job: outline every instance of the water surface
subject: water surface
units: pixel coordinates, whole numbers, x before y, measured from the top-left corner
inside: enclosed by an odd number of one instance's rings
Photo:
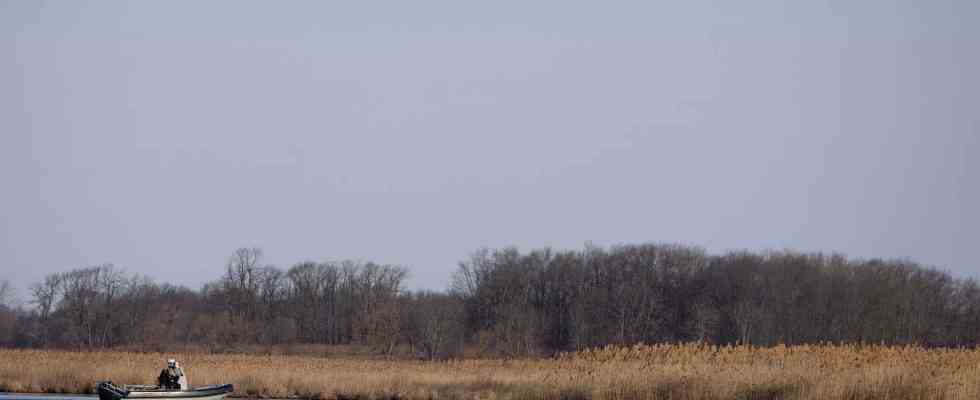
[[[0,393],[0,400],[91,400],[98,397],[96,395],[59,394],[35,394],[13,393]]]

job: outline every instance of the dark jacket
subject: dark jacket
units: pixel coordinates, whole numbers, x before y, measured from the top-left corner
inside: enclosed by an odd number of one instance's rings
[[[168,367],[163,369],[160,374],[158,378],[158,384],[161,388],[170,389],[180,389],[180,385],[179,380],[183,373],[180,369]]]

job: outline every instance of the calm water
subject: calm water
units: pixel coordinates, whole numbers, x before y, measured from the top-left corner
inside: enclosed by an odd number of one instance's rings
[[[97,399],[97,395],[74,395],[52,394],[29,394],[7,393],[0,393],[0,400],[88,400]]]

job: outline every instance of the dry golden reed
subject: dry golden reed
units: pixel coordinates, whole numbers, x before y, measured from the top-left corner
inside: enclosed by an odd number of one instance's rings
[[[0,350],[0,391],[29,392],[91,393],[96,380],[109,380],[122,383],[151,383],[167,358],[178,358],[189,374],[192,385],[234,383],[237,396],[361,399],[770,399],[980,399],[980,350],[843,345],[760,348],[744,346],[722,347],[689,344],[613,347],[566,354],[553,359],[497,360],[466,360],[439,362],[368,360],[295,356],[274,356],[194,353],[176,354],[121,352],[75,352],[27,350]]]

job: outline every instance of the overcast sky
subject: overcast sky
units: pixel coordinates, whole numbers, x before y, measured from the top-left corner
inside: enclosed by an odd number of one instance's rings
[[[27,286],[48,273],[103,263],[192,287],[218,277],[235,247],[259,246],[267,263],[285,267],[302,260],[358,259],[406,265],[411,271],[410,288],[444,289],[457,262],[479,247],[580,248],[587,240],[603,246],[654,241],[700,245],[710,251],[783,249],[843,252],[854,257],[905,257],[964,276],[980,276],[977,252],[980,196],[980,1],[525,1],[271,2],[165,1],[0,1],[0,279],[12,279],[24,300]]]

